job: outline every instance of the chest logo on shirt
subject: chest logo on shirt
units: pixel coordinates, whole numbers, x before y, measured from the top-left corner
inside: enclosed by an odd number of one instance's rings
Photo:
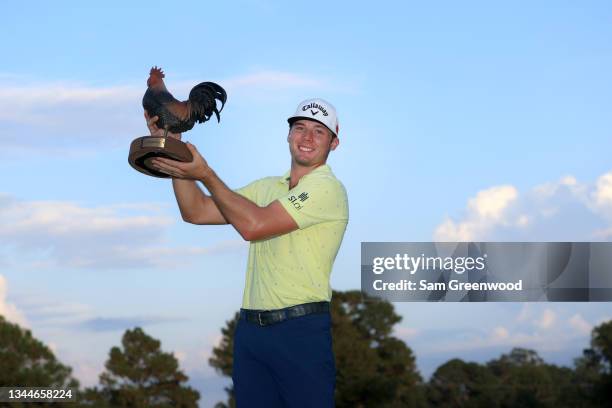
[[[302,206],[300,202],[302,202],[306,201],[309,197],[307,192],[303,192],[298,196],[297,197],[292,195],[288,199],[297,210],[301,210]]]

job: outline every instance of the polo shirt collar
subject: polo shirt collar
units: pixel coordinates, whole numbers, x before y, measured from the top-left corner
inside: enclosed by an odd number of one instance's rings
[[[319,166],[309,173],[302,177],[307,177],[312,174],[322,173],[326,173],[327,174],[331,173],[331,168],[328,164],[324,164],[320,166]],[[279,183],[287,185],[289,185],[290,181],[290,170],[289,170],[280,178]]]

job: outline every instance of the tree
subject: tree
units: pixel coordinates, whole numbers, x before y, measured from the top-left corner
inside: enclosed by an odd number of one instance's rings
[[[583,356],[575,361],[576,371],[577,376],[581,379],[580,386],[580,391],[582,395],[596,406],[604,406],[612,400],[612,321],[608,321],[594,328],[591,333],[591,337],[590,348],[583,350]]]
[[[420,376],[416,370],[414,354],[404,343],[391,335],[393,327],[402,319],[394,312],[393,305],[385,301],[375,301],[364,296],[359,291],[333,292],[331,305],[333,345],[336,362],[337,375],[336,390],[336,407],[383,407],[388,408],[422,406],[424,402]],[[230,377],[232,373],[233,353],[233,337],[238,318],[237,313],[232,320],[226,322],[226,327],[222,329],[222,343],[213,349],[213,356],[208,362],[220,373]],[[230,398],[227,404],[219,403],[216,407],[234,407],[232,387],[226,389]]]
[[[574,408],[591,406],[578,394],[577,377],[571,369],[548,364],[532,349],[515,348],[511,352],[489,362],[485,365],[464,362],[458,359],[451,360],[437,368],[429,383],[427,395],[432,406],[449,407],[497,407],[501,408],[520,407],[569,407]]]
[[[394,326],[401,321],[401,316],[397,315],[391,303],[370,298],[358,291],[334,292],[332,299],[332,329],[337,370],[336,403],[337,408],[348,407],[405,407],[420,406],[424,404],[424,396],[420,376],[416,368],[415,358],[410,348],[402,341],[391,335]]]
[[[487,367],[476,363],[468,363],[458,359],[453,359],[438,367],[430,379],[428,389],[428,400],[433,407],[499,407],[500,395],[500,386],[499,381]]]
[[[526,349],[522,348],[513,348],[509,354],[503,354],[498,360],[494,360],[489,363],[493,368],[504,365],[517,367],[533,365],[534,366],[540,366],[544,364],[544,361],[538,354],[535,350]]]
[[[221,329],[222,337],[220,345],[213,348],[212,356],[209,360],[209,364],[216,369],[216,371],[225,376],[232,377],[233,357],[234,334],[239,318],[239,313],[237,312],[232,319],[226,322],[226,327]],[[220,402],[215,405],[215,408],[235,408],[235,400],[233,388],[233,384],[224,388],[228,395],[228,400],[227,404]]]
[[[32,387],[75,388],[75,393],[79,386],[78,381],[71,376],[71,368],[60,363],[49,348],[40,341],[34,338],[30,330],[24,330],[17,325],[9,322],[0,314],[0,387],[6,387],[11,386]],[[67,406],[71,404],[45,403],[37,406],[52,406],[57,407]],[[5,406],[14,406],[10,404]]]
[[[573,373],[571,369],[548,364],[533,350],[515,348],[508,354],[504,354],[498,359],[488,362],[487,366],[499,381],[501,394],[499,403],[500,407],[552,407],[556,408],[563,407],[576,407],[569,401],[574,401],[576,387]]]
[[[110,406],[115,407],[131,407],[135,408],[156,407],[162,408],[171,407],[178,407],[189,408],[196,407],[200,396],[198,392],[183,384],[188,381],[188,377],[178,369],[178,362],[172,354],[161,352],[159,341],[149,336],[140,328],[126,331],[122,339],[122,348],[114,347],[110,350],[109,358],[105,364],[106,370],[100,376],[101,389],[89,389],[85,391],[83,404],[96,407]]]

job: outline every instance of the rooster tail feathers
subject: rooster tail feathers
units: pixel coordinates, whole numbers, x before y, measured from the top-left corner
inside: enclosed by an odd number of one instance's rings
[[[222,111],[227,99],[227,94],[223,88],[217,84],[212,82],[204,82],[195,86],[191,91],[189,95],[189,100],[191,107],[191,117],[201,123],[209,120],[213,113],[214,113],[219,123],[220,120],[220,112]],[[217,108],[217,99],[221,104],[220,108]]]

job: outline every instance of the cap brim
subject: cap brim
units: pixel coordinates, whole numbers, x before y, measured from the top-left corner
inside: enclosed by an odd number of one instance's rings
[[[287,119],[289,125],[292,125],[295,121],[300,120],[307,120],[316,122],[321,124],[331,131],[333,135],[337,137],[337,135],[335,131],[331,129],[324,123],[318,120],[311,117],[298,116],[294,116]]]

